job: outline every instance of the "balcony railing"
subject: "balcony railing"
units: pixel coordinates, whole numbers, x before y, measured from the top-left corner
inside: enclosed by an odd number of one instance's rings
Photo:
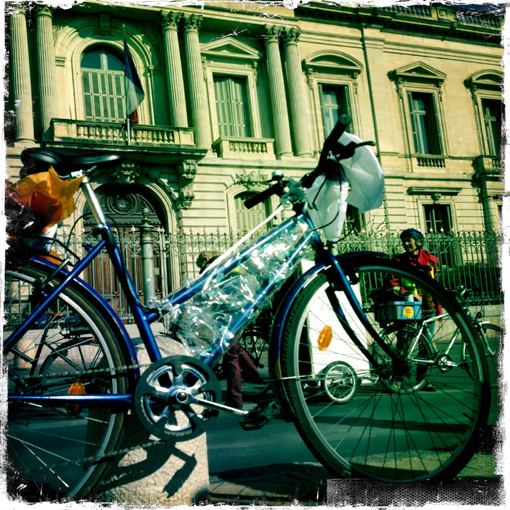
[[[474,163],[477,173],[490,174],[499,174],[503,171],[502,166],[501,160],[498,156],[493,156],[481,155],[476,158]]]
[[[241,157],[244,159],[275,159],[274,148],[274,139],[268,139],[247,138],[227,137],[219,137],[213,144],[213,149],[215,150],[219,157],[232,159]]]
[[[425,6],[415,5],[406,7],[402,6],[394,6],[384,7],[378,8],[382,11],[394,13],[425,17],[432,17],[432,8],[429,6]]]
[[[445,168],[445,160],[444,156],[422,155],[416,155],[416,159],[418,167],[433,168]]]
[[[53,142],[75,142],[91,144],[127,144],[127,133],[125,124],[118,122],[97,122],[62,119],[52,119],[53,133]],[[175,146],[194,146],[194,134],[192,128],[180,128],[165,126],[132,125],[131,130],[132,144],[156,147]]]

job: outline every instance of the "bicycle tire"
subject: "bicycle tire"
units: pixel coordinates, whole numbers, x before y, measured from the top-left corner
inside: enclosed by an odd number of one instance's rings
[[[329,364],[319,375],[321,382],[322,389],[331,401],[338,403],[347,403],[354,397],[359,385],[359,380],[355,371],[349,364],[341,361],[336,361]]]
[[[419,327],[412,323],[403,328],[396,325],[395,324],[384,329],[380,332],[380,336],[387,345],[391,346],[393,351],[394,349],[406,350],[406,357],[417,360],[415,365],[411,367],[412,374],[409,375],[410,384],[403,391],[419,391],[424,388],[427,383],[428,365],[420,364],[419,360],[421,356],[430,361],[434,359],[434,353],[430,345],[430,341],[424,336],[428,334],[424,330],[416,342],[416,335],[419,331]],[[391,365],[391,359],[376,342],[372,353],[378,362]],[[397,393],[401,393],[402,389],[396,386],[394,378],[381,379],[381,383],[389,390]]]
[[[77,406],[58,407],[38,406],[10,402],[8,409],[7,454],[8,495],[30,501],[81,499],[89,495],[104,474],[111,460],[106,458],[118,445],[122,432],[124,412],[107,407],[82,409]],[[43,316],[4,356],[8,371],[8,395],[60,395],[68,393],[125,393],[128,383],[126,374],[112,375],[112,371],[126,365],[113,328],[106,322],[105,315],[92,301],[70,285],[57,299]],[[33,305],[30,300],[37,280],[48,277],[45,268],[28,265],[5,272],[4,339],[29,314]],[[23,352],[29,359],[21,358]]]
[[[435,392],[407,391],[396,393],[379,384],[378,378],[389,377],[398,370],[405,384],[408,361],[403,357],[398,358],[399,363],[386,373],[379,370],[377,378],[373,377],[375,367],[370,364],[342,327],[324,292],[329,289],[340,301],[349,326],[357,332],[368,348],[368,336],[341,292],[332,290],[326,276],[327,268],[311,277],[294,301],[286,316],[281,344],[282,375],[286,396],[292,407],[296,428],[315,457],[333,473],[340,476],[367,477],[390,482],[414,482],[434,478],[451,478],[464,467],[474,454],[487,421],[490,408],[490,392],[487,364],[467,316],[453,296],[436,282],[412,269],[406,269],[391,260],[359,257],[351,261],[347,273],[373,327],[379,332],[388,325],[375,321],[373,291],[376,285],[396,275],[413,281],[432,294],[451,315],[450,321],[444,320],[434,333],[434,341],[440,352],[450,338],[451,328],[445,326],[450,323],[462,333],[446,358],[439,353],[427,376],[434,384]],[[317,373],[323,364],[334,359],[346,361],[354,368],[361,383],[353,399],[339,406],[325,398],[318,388]],[[328,360],[320,360],[320,351],[314,344],[325,325],[332,326],[333,338],[327,351]],[[470,368],[460,362],[461,343],[466,344],[471,356]]]

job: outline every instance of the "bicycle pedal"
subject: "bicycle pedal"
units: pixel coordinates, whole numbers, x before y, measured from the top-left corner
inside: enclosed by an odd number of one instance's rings
[[[269,423],[278,411],[281,409],[275,400],[258,404],[256,408],[247,415],[244,420],[239,423],[242,428],[247,431],[260,429]]]

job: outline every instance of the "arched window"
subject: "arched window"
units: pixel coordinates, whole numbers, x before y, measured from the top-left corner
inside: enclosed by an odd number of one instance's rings
[[[125,120],[124,67],[122,60],[107,49],[96,47],[84,53],[81,62],[81,67],[83,84],[85,120],[112,122]]]

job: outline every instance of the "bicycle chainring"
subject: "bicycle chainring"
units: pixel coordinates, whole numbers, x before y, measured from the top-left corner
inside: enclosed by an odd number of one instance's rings
[[[168,356],[150,365],[142,375],[137,384],[135,395],[135,407],[138,417],[142,424],[148,431],[159,439],[180,441],[193,439],[203,432],[210,418],[217,416],[217,411],[209,409],[194,401],[194,397],[214,402],[218,402],[221,397],[221,388],[215,375],[209,367],[200,361],[188,356]]]

